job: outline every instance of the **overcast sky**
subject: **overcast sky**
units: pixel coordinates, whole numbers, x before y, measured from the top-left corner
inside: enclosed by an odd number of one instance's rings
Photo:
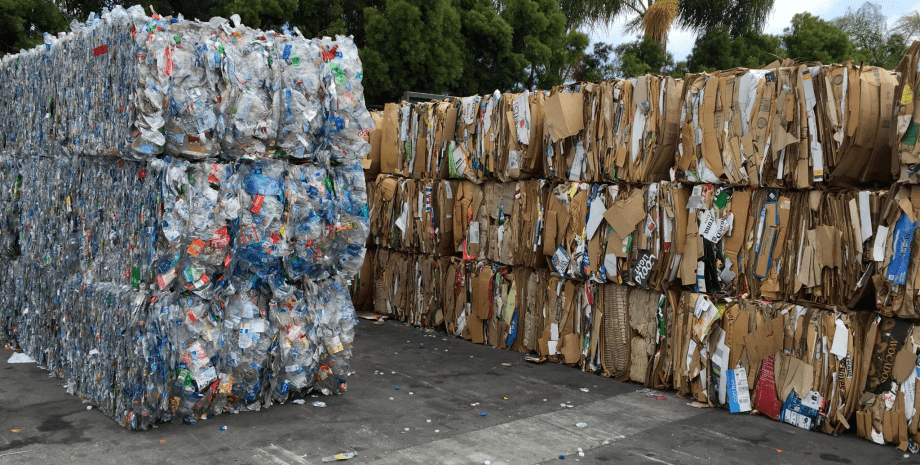
[[[764,32],[777,35],[782,34],[783,28],[788,27],[793,16],[798,13],[807,11],[828,20],[843,15],[848,7],[855,10],[865,3],[865,0],[841,0],[837,1],[817,0],[775,0],[773,11],[770,13]],[[668,51],[674,54],[675,61],[685,60],[691,51],[695,40],[695,35],[691,32],[676,29],[670,32],[668,44]],[[634,35],[624,36],[623,26],[625,20],[609,24],[605,29],[589,32],[592,44],[596,42],[603,42],[615,44],[637,40]],[[893,1],[875,1],[882,5],[883,13],[887,18],[890,26],[899,17],[908,12],[920,9],[920,1],[914,0],[895,0]]]

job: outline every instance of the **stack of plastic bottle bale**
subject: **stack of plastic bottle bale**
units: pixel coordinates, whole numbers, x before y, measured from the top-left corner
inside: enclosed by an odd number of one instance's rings
[[[297,32],[259,31],[241,24],[238,17],[201,22],[146,14],[140,6],[94,14],[32,50],[5,56],[0,67],[0,130],[4,135],[0,159],[3,259],[0,317],[2,336],[63,380],[68,391],[93,404],[128,428],[143,429],[160,420],[194,422],[210,415],[259,409],[313,392],[340,393],[346,389],[355,319],[346,281],[363,263],[368,221],[364,176],[357,161],[371,148],[358,134],[373,124],[364,104],[358,51],[349,38],[307,40]]]
[[[920,257],[912,243],[920,211],[918,128],[920,119],[913,97],[919,86],[920,42],[909,51],[897,72],[855,64],[803,65],[784,59],[759,70],[740,69],[688,75],[682,80],[656,76],[569,85],[535,93],[482,95],[429,103],[387,105],[379,131],[381,176],[376,181],[371,229],[379,244],[430,238],[424,190],[401,187],[413,181],[385,175],[427,166],[438,168],[439,183],[452,186],[452,249],[437,286],[417,285],[422,262],[404,264],[405,277],[378,265],[374,278],[383,291],[374,295],[376,311],[399,317],[401,283],[419,287],[419,299],[441,302],[427,311],[443,317],[426,323],[475,342],[511,349],[657,389],[673,389],[703,406],[724,407],[734,413],[753,411],[808,430],[838,433],[850,427],[872,441],[920,449],[920,405],[916,403],[919,337],[912,336],[920,284]]]

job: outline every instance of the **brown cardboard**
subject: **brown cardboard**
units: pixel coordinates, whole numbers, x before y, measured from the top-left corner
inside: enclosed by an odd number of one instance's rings
[[[575,333],[568,333],[561,339],[561,346],[559,349],[562,354],[564,359],[564,363],[569,364],[574,364],[579,362],[581,354],[581,339]]]
[[[387,103],[384,108],[381,125],[380,170],[382,173],[393,174],[397,174],[397,165],[399,157],[398,136],[398,121],[399,105],[395,103]]]
[[[781,402],[786,400],[793,388],[798,395],[803,396],[812,389],[814,382],[814,375],[813,368],[805,362],[786,354],[780,353],[776,353],[774,372],[777,388],[778,398]]]
[[[696,281],[697,264],[702,252],[700,244],[699,227],[695,216],[689,216],[685,228],[684,245],[680,265],[680,278],[683,285],[690,285]]]
[[[630,235],[634,231],[636,226],[645,216],[644,201],[642,191],[637,189],[626,200],[619,200],[610,208],[603,215],[609,225],[614,228],[618,236],[624,238]]]
[[[723,315],[723,329],[726,335],[724,343],[729,349],[729,354],[728,367],[736,367],[741,360],[742,354],[745,348],[745,338],[748,334],[749,318],[749,314],[741,310],[740,306],[736,303],[732,303],[727,306],[726,312]]]
[[[748,360],[752,363],[758,363],[768,356],[774,354],[783,348],[784,334],[784,321],[782,315],[770,321],[770,323],[743,337],[748,356]]]
[[[765,221],[763,236],[760,239],[760,248],[757,252],[755,264],[755,272],[756,276],[766,276],[772,251],[771,249],[775,247],[778,225],[776,219],[776,215],[777,203],[768,203],[764,205],[765,213],[763,221]]]
[[[583,116],[584,98],[582,93],[564,92],[558,92],[547,99],[545,105],[545,131],[551,138],[554,143],[577,134],[584,129],[584,120]]]

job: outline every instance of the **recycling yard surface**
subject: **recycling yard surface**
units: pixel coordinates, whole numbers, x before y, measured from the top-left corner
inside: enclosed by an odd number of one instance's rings
[[[347,391],[344,395],[305,399],[303,404],[277,405],[257,413],[219,415],[193,425],[163,424],[146,431],[130,431],[66,392],[60,381],[33,364],[7,364],[14,352],[0,351],[0,464],[64,463],[125,464],[227,463],[232,464],[313,464],[337,453],[357,452],[347,463],[422,464],[646,463],[651,464],[706,463],[918,463],[918,457],[860,439],[851,431],[838,437],[808,432],[761,417],[693,407],[672,392],[658,392],[553,363],[528,364],[521,354],[479,345],[392,321],[378,325],[364,320],[358,325]],[[325,407],[312,406],[315,401],[325,402]]]

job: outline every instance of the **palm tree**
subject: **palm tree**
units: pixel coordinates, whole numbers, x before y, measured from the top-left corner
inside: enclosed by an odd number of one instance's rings
[[[673,25],[700,33],[714,26],[726,25],[733,36],[751,30],[761,30],[765,24],[768,16],[773,7],[774,0],[560,0],[560,7],[569,19],[570,27],[575,28],[585,25],[595,27],[623,17],[629,17],[624,33],[641,33],[654,39],[666,49],[668,33]]]
[[[920,37],[920,11],[915,10],[900,17],[896,22],[893,28],[893,32],[900,34],[908,41],[916,37]]]

